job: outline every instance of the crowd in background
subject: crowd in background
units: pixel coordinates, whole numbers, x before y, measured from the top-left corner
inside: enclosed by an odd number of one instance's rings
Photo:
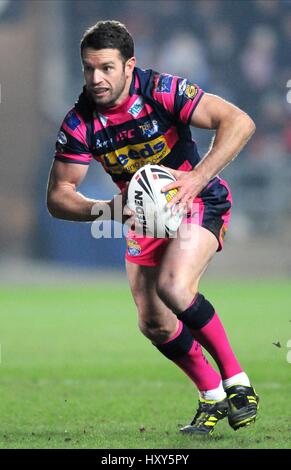
[[[27,189],[27,211],[35,221],[35,225],[23,223],[23,237],[20,232],[13,249],[26,237],[26,247],[35,256],[52,260],[86,265],[123,266],[124,240],[96,240],[92,237],[89,224],[74,224],[52,219],[45,206],[45,191],[49,169],[53,160],[54,146],[61,121],[82,90],[83,82],[79,49],[80,39],[86,29],[100,20],[113,19],[123,22],[133,35],[138,66],[185,77],[196,83],[207,92],[216,94],[232,102],[250,114],[256,124],[256,132],[237,160],[226,168],[222,174],[231,186],[234,201],[233,216],[228,237],[247,241],[258,236],[274,237],[291,234],[291,0],[21,0],[1,0],[0,5],[0,23],[12,28],[14,24],[24,24],[31,16],[35,49],[32,53],[31,63],[35,70],[33,74],[38,80],[34,95],[38,107],[41,135],[33,133],[32,139],[40,139],[40,155],[31,155],[30,169],[35,172],[35,186]],[[117,190],[106,173],[93,161],[86,178],[80,189],[87,196],[100,199],[109,199]],[[208,149],[213,132],[193,128],[193,138],[197,141],[201,156]],[[15,165],[12,175],[21,170],[11,157],[11,165]],[[7,224],[19,217],[14,209]],[[16,219],[10,230],[20,225]],[[7,247],[13,237],[6,236]],[[23,97],[20,92],[19,104]]]
[[[291,214],[291,192],[289,188],[291,152],[291,90],[288,98],[288,92],[291,86],[291,0],[156,0],[92,1],[74,0],[67,10],[69,29],[74,29],[75,41],[68,40],[67,46],[71,53],[71,76],[80,67],[79,54],[76,47],[85,29],[99,20],[117,19],[125,23],[135,39],[136,54],[139,66],[186,77],[200,85],[205,91],[219,95],[242,108],[254,119],[257,128],[255,134],[243,152],[239,162],[229,166],[224,173],[230,181],[236,202],[236,228],[239,235],[255,233],[277,233]],[[193,134],[202,155],[207,150],[212,136],[207,132],[194,129]]]
[[[256,122],[257,130],[248,148],[248,158],[267,161],[280,160],[288,160],[291,152],[291,103],[287,102],[288,82],[291,78],[291,2],[282,0],[150,0],[146,1],[138,0],[108,1],[87,2],[83,0],[75,0],[69,8],[71,22],[75,25],[74,32],[79,38],[87,27],[100,19],[115,18],[125,23],[135,38],[136,50],[139,65],[145,68],[150,68],[190,78],[206,90],[230,100],[247,111]]]

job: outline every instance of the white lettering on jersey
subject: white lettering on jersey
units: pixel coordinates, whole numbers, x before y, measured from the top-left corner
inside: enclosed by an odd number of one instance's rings
[[[137,117],[139,113],[140,113],[144,106],[144,101],[142,97],[140,95],[135,101],[131,107],[130,107],[128,111],[133,117]]]

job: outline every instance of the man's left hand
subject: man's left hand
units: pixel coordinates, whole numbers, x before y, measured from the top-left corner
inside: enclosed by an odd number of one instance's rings
[[[192,204],[194,199],[202,190],[208,183],[208,180],[199,174],[197,170],[187,171],[174,170],[167,167],[163,167],[166,169],[176,178],[175,182],[169,184],[162,188],[162,192],[164,192],[177,188],[178,190],[177,194],[175,195],[167,205],[170,208],[176,204],[175,212],[180,211],[187,213],[191,212],[192,208]]]

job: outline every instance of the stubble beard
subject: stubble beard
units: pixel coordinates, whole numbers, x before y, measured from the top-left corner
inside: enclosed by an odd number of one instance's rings
[[[121,77],[122,83],[115,89],[117,90],[109,89],[108,96],[104,97],[105,98],[96,96],[93,92],[90,92],[90,94],[95,104],[95,105],[100,106],[107,108],[115,106],[116,102],[122,94],[126,86],[126,81],[125,74]]]

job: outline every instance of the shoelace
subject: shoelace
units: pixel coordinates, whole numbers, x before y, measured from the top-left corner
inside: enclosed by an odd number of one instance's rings
[[[207,421],[208,417],[210,416],[208,412],[207,413],[209,405],[206,403],[199,403],[199,406],[195,415],[191,423],[191,425],[198,424],[203,424],[204,421]],[[197,424],[196,421],[196,419],[197,420]],[[196,418],[200,418],[198,419]]]

